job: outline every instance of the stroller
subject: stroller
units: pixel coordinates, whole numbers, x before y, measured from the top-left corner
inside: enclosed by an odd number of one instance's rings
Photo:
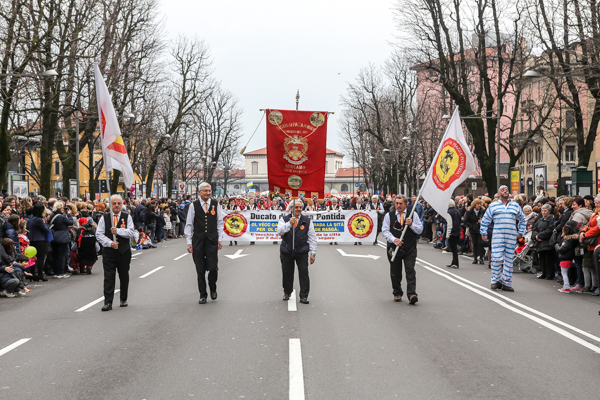
[[[533,257],[536,245],[535,241],[532,240],[532,233],[528,232],[518,241],[518,245],[515,251],[513,265],[515,269],[517,268],[521,271],[527,273],[535,273],[537,272],[533,265]]]

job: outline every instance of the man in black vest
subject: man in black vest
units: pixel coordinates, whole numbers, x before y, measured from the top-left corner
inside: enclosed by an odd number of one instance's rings
[[[123,201],[120,195],[115,195],[110,197],[112,213],[107,213],[102,217],[99,220],[96,232],[96,237],[98,241],[104,248],[102,254],[104,273],[104,305],[101,311],[107,311],[112,310],[112,304],[114,296],[115,284],[115,275],[118,270],[120,285],[120,307],[127,307],[130,262],[132,257],[130,240],[134,235],[134,225],[133,220],[126,212],[122,211]]]
[[[297,265],[300,285],[300,302],[304,304],[309,304],[308,297],[310,286],[308,268],[309,262],[313,264],[316,256],[317,240],[312,221],[308,216],[302,215],[303,206],[303,202],[299,200],[292,200],[288,209],[292,211],[292,214],[286,215],[279,219],[277,233],[283,238],[280,247],[280,257],[282,265],[284,301],[289,300],[293,287],[295,264]],[[308,255],[310,251],[310,260]]]
[[[417,254],[417,237],[422,232],[423,228],[417,213],[413,213],[412,219],[408,217],[406,208],[407,204],[407,199],[402,195],[398,195],[395,199],[395,208],[385,215],[383,223],[382,232],[387,241],[387,254],[390,265],[390,273],[393,289],[394,301],[399,302],[401,301],[403,293],[401,286],[402,276],[402,267],[403,261],[406,274],[407,284],[407,293],[410,304],[414,305],[419,300],[416,291],[416,278],[415,265]],[[410,227],[406,231],[404,238],[400,240],[404,226]],[[394,250],[399,247],[394,261],[391,260]]]
[[[200,199],[195,201],[189,208],[185,222],[185,235],[187,239],[187,248],[189,253],[192,253],[198,277],[198,286],[200,294],[199,304],[206,304],[207,297],[206,280],[206,274],[208,271],[208,283],[210,290],[211,299],[216,301],[217,297],[216,284],[218,276],[218,250],[222,250],[222,240],[224,225],[223,219],[225,215],[217,200],[211,198],[211,187],[209,183],[203,182],[199,186]]]

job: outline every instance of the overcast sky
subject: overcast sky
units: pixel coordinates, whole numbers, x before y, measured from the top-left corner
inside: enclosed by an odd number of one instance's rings
[[[162,8],[165,18],[165,26],[170,38],[176,38],[179,33],[204,39],[210,47],[214,62],[215,77],[240,100],[243,113],[244,146],[261,119],[260,108],[294,109],[296,90],[300,90],[300,110],[336,111],[329,121],[328,128],[328,148],[340,151],[341,147],[338,137],[338,114],[341,110],[340,96],[345,93],[348,83],[354,81],[360,69],[371,63],[379,65],[391,54],[394,31],[392,8],[395,0],[331,0],[275,1],[227,0],[221,1],[163,0]],[[266,146],[265,118],[245,151],[252,151]]]

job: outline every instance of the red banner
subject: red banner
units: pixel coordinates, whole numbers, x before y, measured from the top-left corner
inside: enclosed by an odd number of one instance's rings
[[[317,195],[320,199],[324,198],[324,188],[326,157],[327,119],[327,112],[276,110],[267,109],[267,155],[269,188],[270,192],[275,194],[279,193],[295,198],[301,196],[310,197]]]

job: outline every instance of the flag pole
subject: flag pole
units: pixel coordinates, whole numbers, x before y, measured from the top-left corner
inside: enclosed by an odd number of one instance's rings
[[[111,190],[110,185],[109,172],[105,171],[106,178],[107,184],[108,196],[110,213],[111,219],[110,217],[111,224],[111,228],[115,227],[114,226],[114,216],[112,208],[111,197]],[[116,242],[116,236],[113,232],[113,241]],[[110,172],[110,176],[112,179],[112,172]]]
[[[419,190],[419,195],[418,193],[417,199],[413,205],[410,214],[408,218],[411,219],[416,208],[416,205],[419,201],[421,197],[421,190]],[[402,241],[409,226],[405,224],[400,239]],[[400,246],[396,246],[396,247],[392,255],[391,260],[393,262],[396,256],[398,250]]]

